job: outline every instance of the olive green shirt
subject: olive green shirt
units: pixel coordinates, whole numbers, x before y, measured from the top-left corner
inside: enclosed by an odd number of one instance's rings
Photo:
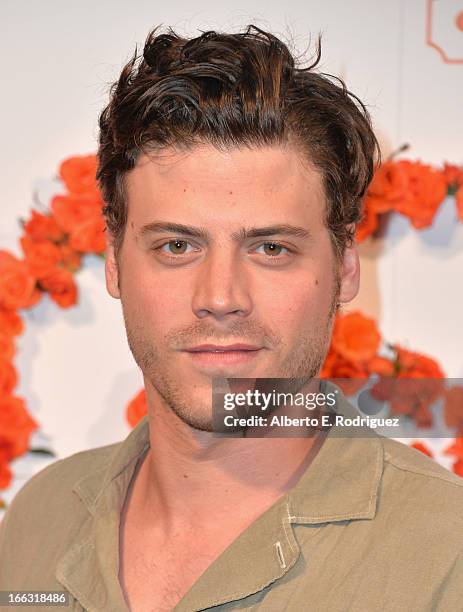
[[[419,611],[463,611],[463,480],[429,458],[402,443],[374,434],[358,437],[337,437],[333,426],[313,461],[294,487],[244,530],[199,578],[175,608],[175,612],[244,610],[264,612]],[[120,512],[137,462],[149,448],[149,430],[146,416],[123,442],[78,453],[50,465],[29,480],[14,498],[0,525],[0,590],[60,590],[69,593],[70,605],[65,608],[36,608],[54,610],[126,612],[128,608],[118,578]],[[16,611],[33,609],[14,607]]]

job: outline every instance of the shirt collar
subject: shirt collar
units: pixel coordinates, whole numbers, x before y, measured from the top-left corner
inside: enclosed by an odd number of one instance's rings
[[[293,489],[288,492],[291,510],[291,522],[311,524],[358,519],[373,519],[375,515],[383,469],[384,456],[382,438],[369,427],[359,426],[348,427],[333,425],[316,456]],[[336,411],[346,417],[355,417],[359,414],[339,390]],[[333,385],[327,383],[329,387],[338,389]]]
[[[366,427],[357,428],[357,434],[348,436],[338,427],[333,425],[307,470],[292,489],[280,498],[234,541],[206,571],[176,607],[175,612],[199,610],[255,593],[282,576],[295,564],[300,554],[300,548],[293,532],[293,524],[320,524],[328,522],[374,518],[383,468],[383,450],[381,437]],[[149,447],[149,429],[146,415],[122,443],[117,444],[105,465],[97,471],[78,480],[73,489],[88,509],[88,514],[73,545],[57,565],[57,579],[90,610],[110,609],[115,612],[127,610],[118,578],[119,561],[118,552],[120,512],[137,460]],[[339,411],[351,413],[353,409],[343,394],[338,393]],[[232,582],[226,579],[231,575],[236,576]],[[216,584],[220,584],[220,594],[216,590]]]
[[[358,518],[373,518],[375,514],[375,503],[383,466],[383,454],[381,438],[370,429],[365,427],[358,427],[347,429],[333,425],[311,464],[288,495],[293,516],[301,518],[303,523],[311,523]],[[150,444],[148,420],[146,414],[123,442],[115,444],[115,451],[109,456],[109,461],[98,470],[89,475],[85,475],[75,483],[73,490],[82,500],[91,514],[95,515],[99,504],[111,483],[127,470],[132,474],[137,460],[148,450]],[[338,411],[346,415],[356,415],[355,411],[343,394],[338,393]],[[327,388],[336,388],[332,383],[326,382]]]
[[[139,422],[135,428],[131,431],[124,441],[115,444],[113,453],[110,454],[107,461],[97,470],[89,475],[85,475],[76,482],[72,490],[81,498],[90,513],[94,515],[97,513],[99,505],[112,482],[128,470],[131,478],[136,462],[148,449],[150,445],[147,415],[145,415]]]

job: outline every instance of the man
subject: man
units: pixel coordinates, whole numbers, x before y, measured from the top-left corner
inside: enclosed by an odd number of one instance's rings
[[[377,145],[365,107],[339,83],[315,71],[319,58],[306,69],[298,68],[286,46],[272,35],[253,27],[235,35],[207,32],[189,41],[174,34],[149,34],[142,57],[134,56],[123,71],[100,118],[99,179],[104,197],[109,241],[106,260],[106,283],[110,295],[121,300],[129,345],[144,377],[149,413],[124,442],[75,454],[46,468],[23,487],[9,508],[0,530],[1,590],[59,590],[69,594],[71,610],[137,611],[250,610],[274,611],[407,610],[454,610],[461,609],[463,565],[461,549],[463,481],[417,451],[377,435],[337,436],[334,427],[317,435],[278,437],[216,434],[213,427],[212,382],[218,378],[301,380],[304,387],[313,389],[329,346],[333,319],[340,305],[354,299],[359,287],[359,261],[353,235],[361,214],[362,200],[372,176]]]

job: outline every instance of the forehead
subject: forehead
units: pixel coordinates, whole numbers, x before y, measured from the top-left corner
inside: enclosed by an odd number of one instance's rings
[[[321,174],[304,155],[291,146],[237,147],[223,150],[204,144],[185,150],[167,148],[159,152],[141,155],[134,169],[126,175],[125,180],[129,217],[143,221],[150,215],[200,215],[203,221],[211,215],[228,219],[252,216],[253,221],[287,221],[286,216],[322,220],[325,200]]]

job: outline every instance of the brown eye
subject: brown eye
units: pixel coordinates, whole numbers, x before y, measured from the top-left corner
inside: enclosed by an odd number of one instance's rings
[[[169,248],[169,252],[176,254],[182,254],[186,252],[187,246],[188,245],[187,241],[181,240],[172,240],[167,243]]]
[[[269,256],[276,255],[280,255],[281,251],[283,247],[280,245],[276,243],[266,243],[262,246],[264,246],[264,251],[266,255],[271,255]]]

